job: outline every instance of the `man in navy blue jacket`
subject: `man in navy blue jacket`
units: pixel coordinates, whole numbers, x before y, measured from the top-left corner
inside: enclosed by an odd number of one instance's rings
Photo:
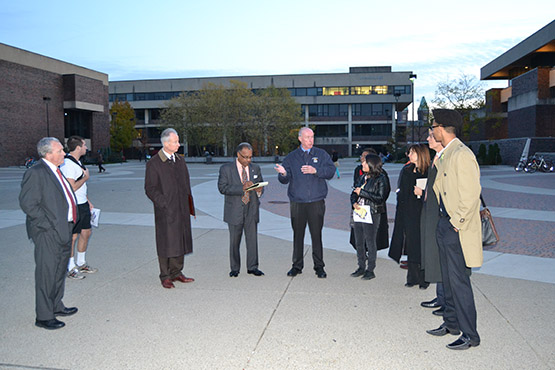
[[[290,200],[290,206],[291,222],[293,230],[294,245],[291,270],[286,275],[295,276],[301,273],[304,266],[303,254],[304,250],[304,238],[307,222],[311,233],[314,269],[318,278],[325,278],[327,275],[324,269],[322,238],[322,232],[325,210],[325,200],[328,190],[326,181],[334,177],[335,167],[328,153],[321,149],[313,147],[314,141],[314,133],[309,127],[302,127],[299,132],[300,147],[287,155],[282,165],[276,164],[275,169],[278,173],[278,180],[283,184],[288,184],[288,196]]]

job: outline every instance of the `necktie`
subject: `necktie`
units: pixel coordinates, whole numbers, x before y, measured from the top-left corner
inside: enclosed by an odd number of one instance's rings
[[[246,167],[242,166],[242,171],[241,180],[243,184],[248,181],[248,179],[246,171]],[[248,192],[244,192],[242,199],[243,203],[246,204],[249,202],[250,198],[250,196]]]
[[[175,163],[175,159],[173,153],[170,157],[170,161],[173,163]]]
[[[76,205],[74,200],[73,195],[69,190],[65,183],[64,179],[59,168],[57,168],[56,171],[59,177],[64,188],[66,193],[68,196],[70,200],[72,209],[73,221],[75,224],[77,221],[77,212]]]

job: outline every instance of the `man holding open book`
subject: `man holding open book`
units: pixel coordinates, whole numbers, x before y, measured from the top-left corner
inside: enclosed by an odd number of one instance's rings
[[[247,273],[256,276],[261,276],[265,274],[258,269],[258,256],[257,225],[259,221],[259,209],[260,203],[259,198],[263,192],[263,180],[259,166],[251,163],[253,151],[252,146],[245,142],[238,145],[236,150],[237,158],[232,162],[222,165],[219,172],[218,189],[225,196],[224,209],[224,220],[228,225],[230,237],[230,277],[238,277],[240,270],[240,245],[243,231],[245,235],[247,252]]]

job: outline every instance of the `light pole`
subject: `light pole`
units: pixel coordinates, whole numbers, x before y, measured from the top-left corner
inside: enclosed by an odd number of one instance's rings
[[[409,78],[411,82],[411,87],[412,99],[411,97],[412,103],[412,142],[414,143],[415,138],[414,135],[414,124],[415,126],[414,115],[415,108],[414,101],[414,81],[417,77],[417,75],[415,74],[411,74],[410,73]]]
[[[398,131],[397,130],[397,123],[398,123],[396,114],[397,112],[397,105],[399,98],[401,95],[401,93],[397,91],[395,91],[394,94],[395,99],[394,114],[394,132]],[[392,138],[395,140],[396,140],[396,138]]]
[[[47,137],[50,137],[49,126],[49,116],[48,103],[51,99],[50,97],[44,96],[43,99],[46,105],[46,114],[47,132]]]

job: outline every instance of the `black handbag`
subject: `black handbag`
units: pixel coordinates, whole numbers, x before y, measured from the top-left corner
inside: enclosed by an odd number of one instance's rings
[[[493,220],[491,213],[487,207],[483,199],[482,195],[480,195],[480,198],[483,208],[480,212],[481,221],[482,227],[482,240],[483,246],[487,246],[496,244],[500,239],[495,226]]]

